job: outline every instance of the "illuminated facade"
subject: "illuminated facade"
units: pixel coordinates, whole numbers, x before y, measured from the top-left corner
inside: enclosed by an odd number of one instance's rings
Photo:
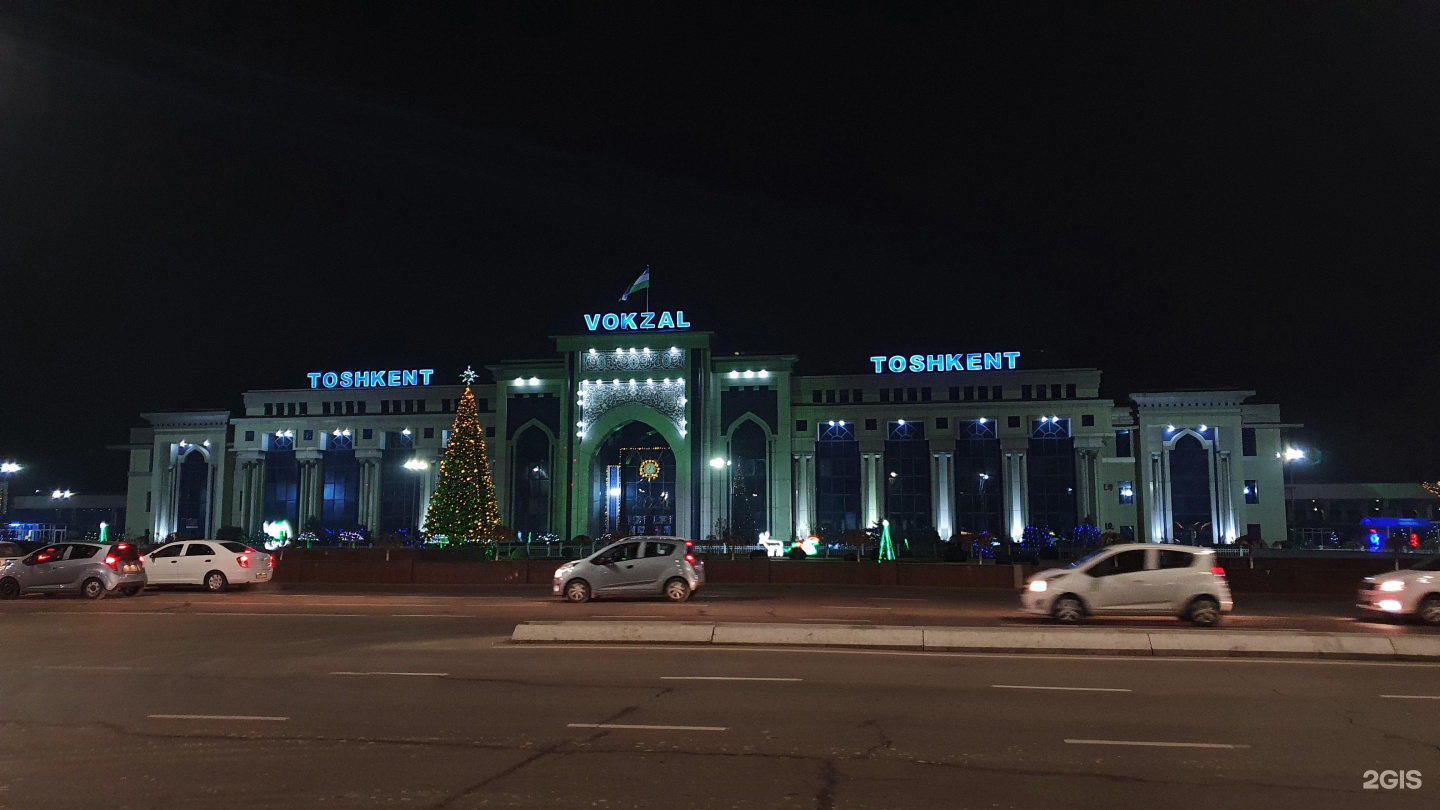
[[[1018,352],[856,358],[854,375],[799,376],[793,355],[714,355],[713,333],[688,330],[683,313],[667,314],[667,328],[644,331],[642,318],[586,316],[587,333],[557,337],[554,359],[488,365],[494,383],[474,385],[504,523],[525,535],[672,533],[679,536],[840,540],[846,532],[889,520],[896,538],[934,531],[942,540],[987,532],[992,537],[1064,536],[1083,526],[1145,540],[1228,543],[1248,533],[1274,542],[1285,535],[1279,406],[1251,403],[1249,390],[1138,393],[1118,401],[1101,397],[1099,369],[1028,369]],[[131,530],[209,536],[224,525],[255,532],[280,519],[295,527],[412,536],[421,524],[459,396],[459,370],[414,369],[401,371],[313,372],[296,388],[247,391],[242,410],[143,414],[148,426],[132,430],[128,505]]]

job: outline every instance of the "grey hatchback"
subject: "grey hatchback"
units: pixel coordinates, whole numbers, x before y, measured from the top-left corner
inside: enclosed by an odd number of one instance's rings
[[[610,545],[588,558],[565,563],[554,572],[552,592],[570,602],[584,602],[594,597],[613,596],[663,596],[669,601],[684,602],[705,584],[705,565],[692,554],[693,542],[666,536],[636,536]]]
[[[98,599],[114,591],[126,596],[137,595],[146,585],[146,574],[137,548],[131,543],[74,542],[48,545],[18,560],[7,561],[0,569],[0,599],[13,599],[28,593],[77,593],[89,599]]]

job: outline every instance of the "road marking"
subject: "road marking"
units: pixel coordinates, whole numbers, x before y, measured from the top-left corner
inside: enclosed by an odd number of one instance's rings
[[[1397,699],[1421,699],[1440,700],[1440,696],[1434,695],[1390,695],[1381,695],[1382,698]]]
[[[183,611],[172,615],[230,616],[281,617],[372,617],[376,614],[326,613],[291,613],[269,612],[198,612]]]
[[[156,719],[199,720],[223,720],[246,721],[288,721],[290,717],[270,716],[217,715],[157,714],[150,714],[147,718]]]
[[[592,618],[638,618],[647,619],[662,618],[667,619],[672,617],[668,615],[660,614],[602,614],[593,616]]]
[[[893,610],[893,607],[885,606],[850,606],[828,605],[821,605],[822,608],[832,609],[851,610]]]
[[[907,598],[885,597],[864,597],[874,601],[902,601],[925,602],[931,601],[931,600],[919,598]]]
[[[794,619],[777,620],[769,623],[783,624],[795,622],[829,623],[855,625],[853,624],[860,624],[873,623],[873,620],[853,618],[837,619],[798,618]]]
[[[799,682],[804,679],[796,677],[743,677],[721,676],[662,676],[661,680],[700,680],[723,681],[768,681],[791,682]]]
[[[356,671],[332,671],[327,675],[338,676],[417,676],[440,677],[447,677],[450,673],[436,672],[405,672],[383,671],[364,672]]]
[[[67,669],[90,670],[125,670],[126,673],[131,670],[146,669],[142,666],[66,666],[66,664],[36,664],[35,669]]]
[[[456,618],[473,618],[476,616],[457,614],[443,614],[421,613],[419,614],[389,614],[393,617],[433,617]]]
[[[691,726],[663,725],[602,724],[571,723],[566,727],[576,728],[622,729],[633,730],[665,730],[688,731],[726,731],[727,727]]]
[[[1063,741],[1068,744],[1130,746],[1223,749],[1241,749],[1248,748],[1251,746],[1240,744],[1194,743],[1178,742],[1123,741],[1116,740],[1067,739]]]
[[[1119,692],[1132,692],[1132,689],[1122,688],[1105,688],[1083,687],[1053,686],[1013,685],[992,684],[992,688],[1011,689],[1046,690],[1067,691]]]

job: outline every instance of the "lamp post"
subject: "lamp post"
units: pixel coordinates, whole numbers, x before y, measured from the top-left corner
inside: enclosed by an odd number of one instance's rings
[[[1293,542],[1295,538],[1293,506],[1293,487],[1291,483],[1292,477],[1290,469],[1293,462],[1302,461],[1307,457],[1304,449],[1288,446],[1281,452],[1276,454],[1282,461],[1282,477],[1284,492],[1287,532],[1287,538]]]
[[[0,462],[0,516],[8,515],[10,511],[10,502],[9,491],[11,478],[23,469],[22,465],[10,461]]]

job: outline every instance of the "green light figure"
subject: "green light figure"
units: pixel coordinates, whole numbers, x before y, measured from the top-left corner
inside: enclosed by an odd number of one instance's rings
[[[102,521],[99,525],[99,543],[108,543],[108,524]]]
[[[882,522],[882,531],[879,549],[879,561],[894,561],[896,558],[895,548],[890,533],[889,524],[888,519]]]

